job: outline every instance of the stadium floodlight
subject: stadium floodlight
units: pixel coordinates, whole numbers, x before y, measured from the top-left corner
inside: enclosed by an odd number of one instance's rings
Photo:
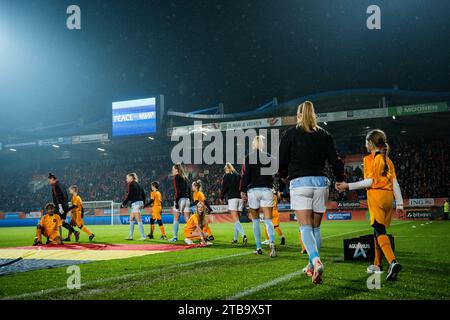
[[[17,150],[13,148],[8,149],[13,152],[16,152]]]
[[[52,147],[55,148],[60,148],[60,146],[55,144],[53,144]]]
[[[106,150],[102,148],[97,148],[98,151],[105,152]]]

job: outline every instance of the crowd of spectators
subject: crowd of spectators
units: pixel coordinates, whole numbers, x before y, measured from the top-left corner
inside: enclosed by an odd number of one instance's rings
[[[130,172],[136,172],[143,187],[149,192],[151,182],[155,180],[160,182],[164,206],[169,206],[173,204],[173,195],[171,175],[171,167],[172,163],[169,156],[153,156],[149,157],[125,157],[119,160],[106,159],[85,161],[77,160],[68,160],[63,163],[49,165],[52,169],[29,170],[13,164],[0,170],[0,211],[25,212],[40,210],[45,203],[51,201],[51,189],[46,183],[47,172],[53,172],[67,188],[73,184],[78,185],[81,195],[85,201],[97,201],[112,200],[116,202],[121,202],[126,192],[125,175]],[[397,175],[404,198],[420,198],[447,197],[450,193],[450,186],[448,181],[450,161],[450,144],[448,140],[428,142],[417,139],[413,141],[392,142],[392,149],[390,156],[395,165]],[[186,167],[190,182],[198,179],[202,181],[205,194],[211,204],[219,204],[220,183],[223,173],[223,165],[192,165]],[[330,192],[330,200],[356,200],[364,198],[366,192],[362,191],[338,194],[334,189],[334,180],[329,170],[329,176],[331,181]],[[354,182],[363,179],[363,169],[361,164],[346,165],[347,181]],[[361,153],[361,148],[350,152],[350,154]],[[241,170],[238,164],[235,169]]]
[[[396,167],[396,173],[400,184],[402,188],[402,192],[410,198],[431,198],[448,197],[450,194],[450,186],[449,182],[450,172],[450,139],[444,140],[437,140],[427,141],[423,139],[418,139],[413,141],[401,141],[392,153],[391,157]]]

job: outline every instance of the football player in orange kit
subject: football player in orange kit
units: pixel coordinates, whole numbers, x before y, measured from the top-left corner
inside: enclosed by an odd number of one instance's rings
[[[191,215],[184,228],[185,243],[190,245],[193,244],[193,240],[199,239],[201,244],[205,244],[209,245],[213,243],[207,241],[208,234],[204,231],[206,225],[207,227],[206,205],[199,201],[196,207],[195,213]]]
[[[390,226],[392,216],[394,197],[398,214],[402,214],[403,208],[403,199],[401,193],[400,187],[397,180],[394,166],[391,160],[388,156],[389,148],[386,135],[383,131],[377,129],[369,132],[366,137],[366,146],[367,150],[371,154],[364,157],[364,180],[359,182],[351,183],[341,182],[336,185],[338,191],[342,192],[347,190],[367,189],[367,200],[370,217],[370,224],[374,228],[375,244],[375,255],[374,264],[368,267],[368,273],[382,272],[382,256],[384,255],[389,264],[386,280],[397,280],[397,276],[402,267],[398,262],[394,254],[390,240],[386,233],[386,228]]]
[[[191,205],[195,206],[199,203],[203,203],[209,212],[212,212],[212,208],[209,205],[206,200],[206,198],[202,190],[202,185],[201,180],[197,180],[192,183],[193,199],[193,204]],[[208,241],[212,241],[214,240],[214,236],[212,234],[210,227],[206,224],[204,228],[204,233],[205,231],[208,235],[207,239]]]
[[[146,206],[152,206],[152,216],[150,220],[150,233],[148,236],[149,239],[153,239],[154,230],[155,226],[155,221],[158,223],[161,234],[160,240],[167,240],[161,214],[162,212],[162,196],[159,190],[159,183],[155,181],[151,183],[150,201]]]
[[[54,213],[55,207],[53,203],[48,203],[45,207],[45,215],[43,215],[37,227],[36,234],[33,245],[42,245],[42,234],[47,238],[46,244],[62,244],[62,240],[60,232],[60,228],[62,225],[62,221],[59,215]]]

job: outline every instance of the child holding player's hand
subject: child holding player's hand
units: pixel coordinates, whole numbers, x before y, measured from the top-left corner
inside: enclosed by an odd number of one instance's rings
[[[375,258],[373,264],[366,269],[368,273],[382,272],[382,262],[383,254],[389,264],[386,280],[397,280],[397,276],[402,267],[397,261],[391,242],[387,234],[387,229],[390,225],[393,211],[393,204],[395,199],[397,213],[401,215],[403,211],[403,200],[400,187],[396,177],[394,165],[388,155],[389,151],[386,134],[382,130],[376,129],[369,132],[366,137],[366,149],[370,154],[364,157],[364,180],[358,182],[348,183],[344,182],[336,183],[336,189],[340,192],[347,190],[367,189],[367,201],[370,217],[370,223],[374,230],[374,236]]]

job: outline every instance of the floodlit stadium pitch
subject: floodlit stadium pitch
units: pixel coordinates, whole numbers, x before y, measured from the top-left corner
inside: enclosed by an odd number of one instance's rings
[[[57,266],[50,269],[35,270],[0,276],[0,299],[161,299],[165,300],[184,299],[344,299],[450,299],[448,288],[444,284],[450,281],[450,223],[441,221],[395,221],[389,231],[395,236],[397,256],[404,268],[397,282],[386,282],[382,274],[380,290],[368,290],[366,268],[369,262],[351,262],[343,260],[343,239],[372,233],[367,221],[355,221],[329,222],[325,221],[322,226],[323,240],[322,256],[325,266],[324,284],[314,286],[301,270],[307,263],[307,255],[301,255],[298,243],[298,225],[294,222],[281,223],[281,227],[287,239],[287,246],[278,246],[278,257],[269,259],[266,246],[262,257],[253,255],[254,245],[250,224],[242,224],[250,241],[247,247],[230,244],[233,224],[223,223],[211,225],[216,240],[212,246],[150,254],[80,264],[81,289],[67,289],[66,282],[68,277],[67,266]],[[126,244],[135,246],[160,244],[171,247],[184,247],[182,240],[175,246],[159,240],[130,242],[123,240],[127,233],[128,225],[114,226],[91,226],[97,241],[92,244],[101,247],[106,244]],[[0,228],[0,244],[3,252],[9,247],[29,246],[34,236],[34,227]],[[81,243],[89,244],[88,238],[81,236]],[[171,231],[171,226],[167,225],[166,230]],[[90,250],[100,252],[105,250]]]

